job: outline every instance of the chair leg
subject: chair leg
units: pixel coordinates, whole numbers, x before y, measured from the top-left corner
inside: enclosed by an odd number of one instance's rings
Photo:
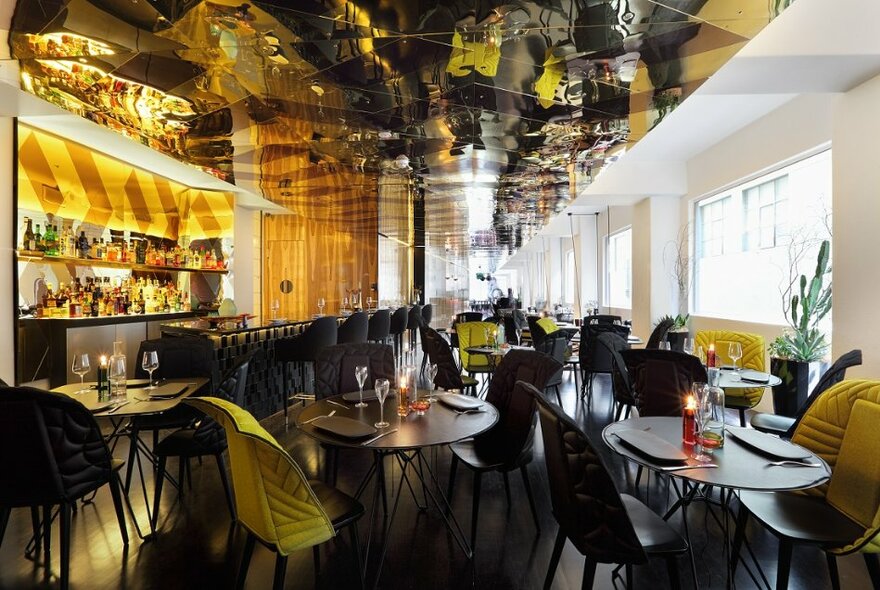
[[[479,508],[481,492],[482,473],[478,471],[474,471],[473,496],[472,505],[471,548],[474,553],[475,551],[475,545],[478,522]]]
[[[221,452],[216,454],[215,456],[221,480],[224,490],[231,519],[236,522],[237,518],[234,500],[231,487],[229,482],[224,460]]]
[[[508,509],[509,510],[511,506],[511,502],[510,485],[509,481],[508,472],[504,471],[506,472],[502,472],[502,476],[505,490],[505,493]]]
[[[830,553],[826,553],[826,558],[830,577],[832,585],[832,590],[840,590],[840,585],[838,565],[836,560],[836,556]]]
[[[597,563],[588,557],[585,557],[582,585],[582,590],[591,590],[594,582]],[[628,589],[632,586],[628,584]]]
[[[359,588],[364,589],[364,579],[363,564],[357,525],[356,521],[348,527],[349,531],[352,550],[354,553],[359,581]]]
[[[670,588],[673,590],[680,590],[681,586],[677,557],[671,556],[666,558],[667,571],[670,583]]]
[[[880,588],[880,559],[878,559],[878,554],[874,553],[863,553],[863,557],[867,567],[872,583],[872,587],[876,588]]]
[[[129,540],[124,513],[122,495],[121,489],[122,483],[118,473],[114,473],[109,483],[112,498],[122,539],[124,545],[128,546]],[[155,522],[158,504],[154,502],[154,520]]]
[[[744,408],[740,408],[738,412],[739,413],[740,425],[742,427],[746,427],[745,413],[745,409]]]
[[[280,554],[278,554],[276,558],[274,574],[273,590],[283,590],[286,572],[287,561],[287,557]]]
[[[313,545],[313,560],[315,581],[315,585],[317,586],[321,568],[320,563],[320,552],[319,545]]]
[[[629,563],[625,565],[625,572],[626,586],[628,589],[633,587],[633,564]]]
[[[559,406],[562,407],[562,403],[559,385],[553,385],[555,392]]]
[[[69,586],[70,545],[71,507],[67,502],[61,504],[60,511],[60,586],[61,590],[67,590]]]
[[[0,507],[0,547],[2,547],[3,540],[10,516],[11,512],[11,508]]]
[[[524,464],[520,469],[523,482],[537,532],[540,533],[541,530],[538,517],[534,498],[528,473],[527,467]]]
[[[566,540],[566,536],[562,529],[560,528],[557,534],[551,556],[550,562],[543,586],[544,590],[548,590],[551,586],[558,564]]]
[[[43,536],[44,560],[46,564],[51,564],[51,535],[52,513],[52,505],[44,505],[42,514]]]
[[[244,549],[238,573],[236,583],[236,588],[239,590],[243,590],[251,558],[255,547],[256,538],[252,533],[248,532],[247,533]]]
[[[793,547],[791,541],[784,539],[780,539],[779,543],[778,562],[777,577],[776,586],[777,590],[786,590],[788,587]]]
[[[156,478],[154,489],[154,495],[153,512],[152,516],[153,520],[152,524],[154,531],[157,526],[159,509],[166,470],[167,460],[167,456],[159,456],[158,458]]]
[[[34,542],[34,555],[37,559],[42,549],[42,542],[43,536],[41,528],[41,523],[39,513],[39,508],[36,506],[31,506],[30,509]]]
[[[736,521],[733,543],[731,550],[731,574],[735,573],[738,563],[741,549],[745,535],[745,530],[748,519],[748,510],[742,505],[740,505]]]
[[[453,498],[454,485],[457,472],[458,463],[458,459],[453,453],[450,466],[448,483],[447,490],[447,514],[448,514]]]
[[[184,487],[185,489],[186,465],[186,460],[182,457],[178,457],[178,496],[181,500],[185,494]]]

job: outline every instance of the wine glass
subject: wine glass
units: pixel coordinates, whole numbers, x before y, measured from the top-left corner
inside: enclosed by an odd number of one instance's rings
[[[671,344],[666,340],[664,340],[659,343],[659,349],[662,350],[667,350],[667,351],[671,350]]]
[[[373,309],[373,300],[372,296],[369,296],[367,299],[367,308],[368,310]]]
[[[280,302],[277,298],[272,301],[270,308],[272,313],[272,320],[276,320],[278,317],[278,313],[280,309]]]
[[[436,402],[435,387],[435,383],[434,381],[438,372],[438,365],[434,363],[429,363],[427,367],[429,396],[428,397],[429,401]]]
[[[740,342],[730,342],[728,348],[728,355],[732,361],[734,365],[734,369],[738,375],[740,368],[739,370],[738,361],[743,357],[742,347]]]
[[[374,427],[380,429],[388,427],[390,424],[384,420],[384,403],[388,394],[390,385],[388,379],[381,378],[383,379],[376,379],[374,383],[374,389],[380,405],[380,420],[374,424]]]
[[[323,310],[325,306],[325,299],[320,297],[317,301],[317,305],[319,312],[319,316],[323,315]]]
[[[704,349],[701,345],[695,345],[695,355],[705,367],[707,361]]]
[[[686,337],[683,343],[683,352],[690,355],[694,355],[694,342],[692,338]]]
[[[73,359],[72,366],[72,372],[80,377],[81,381],[81,388],[75,393],[84,393],[88,391],[84,386],[84,375],[88,373],[90,369],[89,354],[76,354]]]
[[[368,405],[363,400],[363,387],[368,377],[369,371],[368,367],[363,365],[358,365],[355,369],[355,376],[358,382],[359,388],[359,402],[354,407],[365,407]]]
[[[151,390],[157,388],[153,384],[152,373],[159,367],[159,363],[157,351],[144,351],[141,368],[149,373],[149,386],[146,388]]]
[[[708,421],[708,417],[705,409],[708,390],[709,386],[705,383],[695,382],[693,385],[693,393],[696,401],[695,422],[696,429],[695,436],[695,450],[698,446],[699,450],[691,457],[695,460],[702,463],[708,463],[712,457],[704,452],[703,437],[703,433]]]

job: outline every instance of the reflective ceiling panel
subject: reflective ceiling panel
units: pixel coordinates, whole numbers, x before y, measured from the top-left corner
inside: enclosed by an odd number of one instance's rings
[[[310,0],[257,2],[181,0],[21,0],[16,7],[10,44],[21,65],[21,86],[29,92],[300,213],[332,217],[352,198],[375,191],[379,175],[404,175],[425,199],[427,240],[457,251],[482,250],[490,261],[511,253],[567,205],[602,167],[610,164],[661,121],[791,1],[785,0],[566,0],[497,2],[474,0]]]

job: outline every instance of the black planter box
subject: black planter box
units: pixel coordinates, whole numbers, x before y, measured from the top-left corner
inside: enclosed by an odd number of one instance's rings
[[[776,358],[771,358],[771,373],[782,380],[781,384],[773,387],[773,398],[774,414],[792,417],[796,416],[798,410],[806,401],[810,392],[827,367],[827,363],[821,361],[813,362],[807,362]]]
[[[689,335],[689,331],[668,331],[666,338],[667,342],[669,342],[671,350],[679,352],[683,352],[684,342]]]

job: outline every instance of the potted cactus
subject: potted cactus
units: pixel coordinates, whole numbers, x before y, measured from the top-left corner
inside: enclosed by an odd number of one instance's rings
[[[774,412],[793,417],[806,400],[812,384],[819,378],[827,366],[824,360],[830,344],[819,327],[821,321],[832,309],[832,285],[830,280],[825,285],[825,278],[831,271],[829,264],[830,244],[828,240],[823,240],[819,249],[815,271],[809,280],[804,274],[784,295],[783,304],[790,327],[770,344],[771,372],[782,380],[781,384],[773,388]]]

